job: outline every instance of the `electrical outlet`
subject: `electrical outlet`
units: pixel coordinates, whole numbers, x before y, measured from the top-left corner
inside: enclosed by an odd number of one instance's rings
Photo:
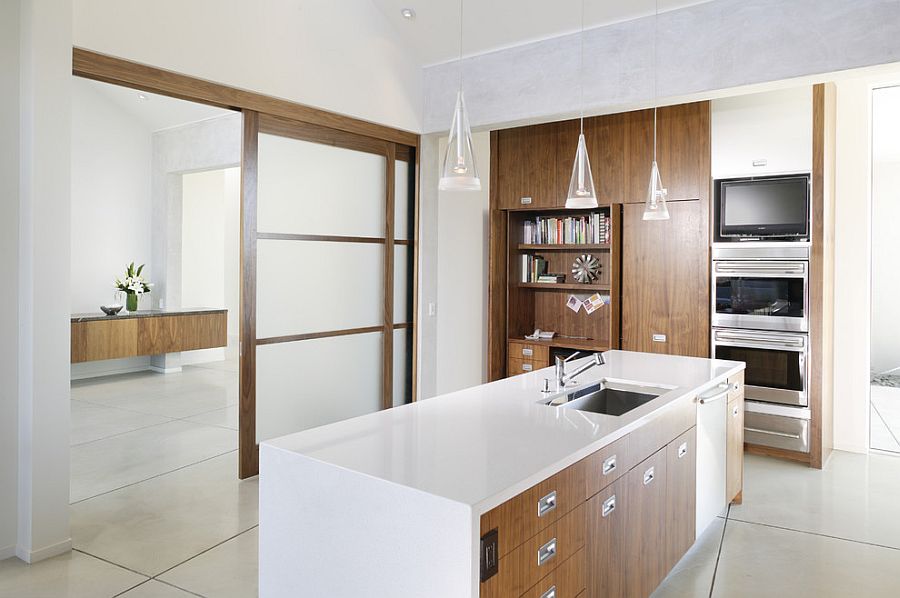
[[[498,548],[498,529],[494,528],[481,538],[480,549],[480,581],[484,582],[498,572],[499,561]]]
[[[436,304],[433,302],[429,302],[428,305],[428,316],[435,316],[436,314]]]

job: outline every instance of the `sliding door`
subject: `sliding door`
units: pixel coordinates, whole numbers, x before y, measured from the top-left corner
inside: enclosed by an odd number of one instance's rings
[[[244,291],[242,345],[241,477],[256,474],[258,443],[276,437],[402,404],[413,400],[413,303],[415,251],[414,150],[394,143],[260,114],[245,127],[244,231],[245,251]]]

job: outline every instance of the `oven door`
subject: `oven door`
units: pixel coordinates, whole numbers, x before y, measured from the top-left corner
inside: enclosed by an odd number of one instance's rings
[[[808,319],[808,261],[714,261],[713,266],[713,289],[712,326],[799,332],[807,332],[809,328]]]
[[[715,358],[745,362],[745,400],[808,407],[808,371],[807,367],[808,341],[806,334],[779,333],[748,330],[736,330],[718,329],[713,331],[713,354]]]

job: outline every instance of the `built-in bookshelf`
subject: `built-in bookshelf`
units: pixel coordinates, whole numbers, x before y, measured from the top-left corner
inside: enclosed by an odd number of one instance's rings
[[[544,341],[551,349],[567,349],[587,351],[600,351],[620,347],[620,303],[622,208],[618,203],[587,210],[545,209],[509,211],[507,223],[507,300],[507,341],[520,343],[537,328],[558,333],[550,342]],[[589,282],[577,282],[572,271],[574,261],[583,256],[589,256],[598,262],[597,277]],[[604,303],[592,311],[581,308],[576,311],[566,305],[590,299],[598,294]],[[534,368],[543,367],[550,363],[535,363]]]

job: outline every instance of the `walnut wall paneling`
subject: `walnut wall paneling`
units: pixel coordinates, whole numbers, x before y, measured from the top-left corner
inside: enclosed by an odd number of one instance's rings
[[[507,330],[506,326],[507,306],[507,241],[508,213],[499,208],[499,156],[498,149],[499,131],[490,131],[490,181],[489,236],[488,321],[488,359],[487,369],[489,382],[504,377],[507,360]]]
[[[621,127],[624,137],[624,168],[623,203],[641,203],[645,201],[649,183],[653,153],[653,110],[641,110],[621,114]]]
[[[622,324],[623,350],[705,357],[709,356],[709,299],[708,254],[706,204],[700,201],[669,202],[670,221],[642,221],[643,207],[640,203],[624,205],[622,285]],[[664,335],[666,340],[654,342],[653,335]]]
[[[619,114],[606,115],[584,118],[584,132],[598,203],[623,203],[623,186],[625,165],[623,115]],[[571,179],[578,139],[581,128],[579,119],[557,123],[557,207],[564,207],[569,184]]]
[[[560,200],[557,179],[557,123],[547,124],[501,130],[497,136],[499,185],[498,204],[501,209],[534,208],[555,207]],[[530,203],[522,203],[522,198],[532,198]]]
[[[705,101],[659,108],[657,120],[658,142],[657,159],[663,184],[668,192],[668,200],[707,199],[709,195],[711,162],[710,119],[710,102]]]

